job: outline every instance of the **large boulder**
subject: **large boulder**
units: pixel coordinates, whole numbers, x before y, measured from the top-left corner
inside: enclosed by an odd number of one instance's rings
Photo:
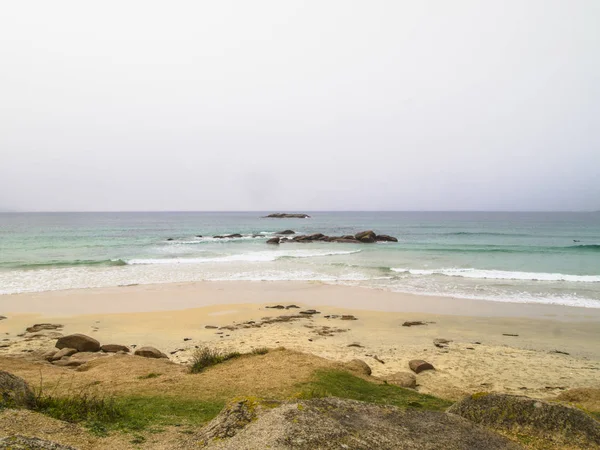
[[[276,237],[269,239],[265,242],[268,244],[278,245],[280,242],[281,238],[279,237]]]
[[[551,403],[525,397],[513,395],[480,393],[469,396],[454,405],[447,411],[489,428],[533,436],[560,444],[567,445],[571,448],[592,448],[600,445],[600,423],[579,409],[556,403]]]
[[[387,235],[377,235],[375,239],[376,239],[377,242],[398,242],[398,239],[394,237]]]
[[[362,360],[358,359],[355,359],[347,363],[345,363],[345,367],[349,370],[355,372],[368,376],[371,375],[372,371],[370,367],[367,363]]]
[[[14,436],[0,437],[0,450],[78,450],[73,447],[42,439],[35,437],[29,437],[18,435],[12,435]]]
[[[373,231],[369,230],[370,231],[365,231],[357,233],[354,237],[357,240],[364,243],[371,243],[376,242],[376,235]]]
[[[134,355],[140,356],[148,358],[154,358],[158,359],[163,358],[167,358],[168,360],[168,356],[157,349],[153,347],[149,346],[145,346],[138,349],[134,352]]]
[[[95,339],[85,335],[81,334],[73,334],[71,335],[64,336],[58,339],[55,346],[59,349],[67,348],[71,348],[76,350],[79,352],[95,352],[100,350],[100,343]]]
[[[423,360],[412,360],[410,361],[409,362],[409,366],[412,371],[418,374],[424,371],[429,370],[435,370],[434,366],[430,363]]]
[[[0,370],[0,407],[15,408],[32,408],[35,404],[35,395],[25,380],[8,372]]]
[[[380,450],[413,449],[432,450],[436,449],[457,450],[469,449],[486,450],[514,450],[522,448],[504,437],[485,429],[457,416],[439,412],[411,409],[401,409],[393,406],[373,404],[338,398],[324,398],[279,404],[272,402],[262,405],[250,400],[237,401],[226,408],[193,438],[199,448],[261,450],[266,448],[303,450],[322,449],[376,449]]]
[[[416,388],[416,377],[414,374],[407,372],[398,372],[391,375],[389,375],[383,378],[388,384],[392,384],[400,387],[407,388]]]

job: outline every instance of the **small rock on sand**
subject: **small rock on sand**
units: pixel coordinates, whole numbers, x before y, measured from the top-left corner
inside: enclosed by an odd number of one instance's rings
[[[5,316],[0,315],[0,320],[4,320],[8,318]]]
[[[414,374],[407,372],[398,372],[391,375],[387,376],[383,378],[388,384],[392,384],[400,387],[409,388],[416,388],[416,378]]]
[[[167,358],[168,360],[168,356],[162,352],[155,348],[150,346],[146,346],[139,349],[137,349],[134,353],[134,355],[149,358],[154,358],[158,359],[163,358]]]
[[[342,315],[341,318],[341,320],[359,320],[353,315]]]
[[[63,325],[59,324],[42,323],[40,324],[34,324],[33,326],[26,328],[26,332],[30,333],[34,333],[45,330],[54,330],[63,328]]]
[[[59,360],[64,357],[69,357],[78,352],[77,351],[76,349],[68,348],[63,348],[57,352],[52,356],[51,361],[54,361]]]
[[[416,326],[420,326],[427,325],[425,322],[419,321],[407,321],[403,323],[402,326],[407,327]]]
[[[320,314],[320,312],[316,310],[312,309],[308,309],[310,310],[301,311],[299,312],[300,314],[309,315]]]
[[[438,338],[433,340],[433,344],[437,347],[440,348],[444,348],[448,347],[448,344],[452,342],[453,341],[441,338]]]
[[[409,362],[409,366],[412,371],[418,374],[421,372],[428,370],[435,370],[434,366],[430,363],[427,362],[423,360],[412,360]]]
[[[115,344],[106,344],[101,346],[101,350],[106,353],[116,353],[120,351],[126,352],[127,353],[130,351],[129,348],[123,345]]]

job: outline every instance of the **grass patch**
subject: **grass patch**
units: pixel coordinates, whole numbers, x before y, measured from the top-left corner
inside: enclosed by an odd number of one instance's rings
[[[600,412],[590,412],[590,413],[592,416],[594,418],[599,421],[600,421]]]
[[[321,370],[316,372],[314,380],[300,385],[301,390],[297,398],[306,399],[328,397],[336,397],[357,400],[371,403],[391,405],[403,408],[420,408],[430,410],[442,411],[451,406],[452,402],[428,395],[418,393],[414,391],[387,384],[376,384],[372,383],[343,371],[331,370]]]
[[[266,347],[261,347],[259,348],[254,348],[251,353],[254,355],[264,355],[268,353],[269,351],[270,350]]]
[[[241,353],[237,352],[224,353],[217,349],[212,349],[208,347],[202,347],[195,351],[192,357],[192,364],[190,369],[191,373],[199,373],[207,368],[241,356]]]
[[[86,394],[78,394],[67,397],[41,396],[37,399],[35,410],[57,419],[73,423],[79,423],[85,426],[93,433],[101,436],[105,435],[110,431],[116,430],[136,432],[144,430],[159,432],[163,426],[198,425],[203,424],[213,419],[224,407],[225,401],[207,401],[189,400],[166,397],[138,397],[104,398]]]
[[[147,375],[139,376],[138,379],[143,380],[148,379],[152,379],[157,378],[163,374],[159,373],[156,373],[153,372],[149,373]]]

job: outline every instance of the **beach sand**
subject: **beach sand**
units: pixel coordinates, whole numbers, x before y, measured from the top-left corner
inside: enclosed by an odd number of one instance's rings
[[[196,347],[203,345],[242,352],[261,347],[282,347],[309,353],[339,362],[361,359],[371,366],[374,376],[384,379],[394,373],[409,371],[408,362],[413,359],[425,359],[437,368],[417,375],[418,391],[453,400],[474,392],[503,392],[549,399],[570,388],[600,387],[600,309],[573,308],[561,306],[494,302],[413,295],[361,288],[306,282],[202,282],[195,283],[129,286],[0,296],[0,311],[7,319],[0,321],[0,366],[5,357],[25,357],[53,347],[56,339],[24,333],[27,326],[45,322],[65,325],[59,332],[88,334],[101,342],[140,346],[152,345],[167,353],[174,362],[187,363]],[[258,325],[265,319],[298,314],[301,318]],[[432,344],[437,337],[452,340],[447,348],[438,348]],[[266,306],[293,304],[301,309],[271,309]],[[321,313],[304,317],[298,312],[312,307]],[[403,327],[404,321],[423,321],[426,325]],[[342,320],[341,315],[353,315],[358,320]]]

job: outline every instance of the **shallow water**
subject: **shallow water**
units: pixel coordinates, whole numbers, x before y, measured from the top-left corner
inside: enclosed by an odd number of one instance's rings
[[[600,308],[600,213],[536,213],[360,212],[311,213],[311,219],[260,219],[265,213],[241,213],[0,213],[0,294],[92,287],[207,280],[317,280],[415,293],[502,301],[548,303]],[[322,243],[268,245],[264,242],[276,232],[290,228],[300,233],[320,232],[329,235],[345,235],[368,229],[398,237],[399,243],[356,244]],[[236,239],[215,239],[211,236],[238,233],[244,236]]]

